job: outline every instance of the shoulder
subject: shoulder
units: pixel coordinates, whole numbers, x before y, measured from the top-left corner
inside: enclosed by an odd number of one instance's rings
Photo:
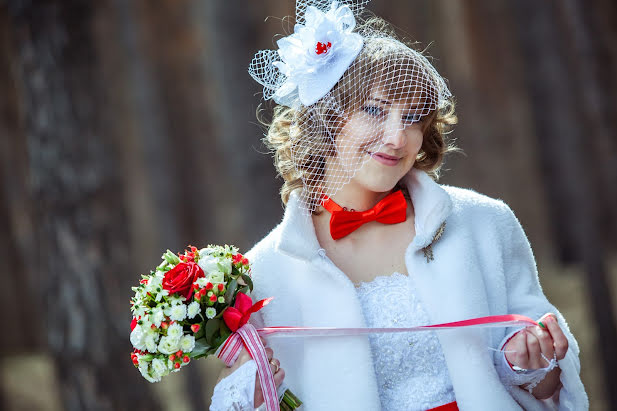
[[[452,214],[469,221],[482,221],[486,223],[492,222],[498,226],[509,225],[518,225],[519,223],[511,208],[502,200],[494,198],[488,196],[477,192],[471,189],[442,185],[442,187],[449,195],[452,202]]]
[[[275,256],[276,252],[276,245],[280,237],[281,225],[278,224],[263,238],[259,241],[247,252],[245,254],[253,266],[262,264]]]

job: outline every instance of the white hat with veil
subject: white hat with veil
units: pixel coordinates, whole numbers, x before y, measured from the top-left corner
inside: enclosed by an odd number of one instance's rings
[[[296,0],[296,22],[293,33],[277,41],[278,50],[262,50],[256,53],[249,67],[249,74],[263,86],[263,97],[288,108],[290,155],[295,175],[302,179],[303,185],[301,197],[307,211],[313,211],[324,194],[331,197],[350,180],[370,157],[357,153],[356,148],[359,144],[373,147],[373,152],[377,152],[383,143],[384,116],[379,111],[364,104],[371,92],[378,90],[389,100],[404,100],[410,103],[401,121],[388,123],[387,127],[401,129],[419,121],[432,112],[444,107],[451,96],[445,81],[422,53],[397,40],[389,30],[374,24],[357,24],[369,0]],[[348,144],[336,137],[347,120],[354,114],[363,116],[365,123],[369,125],[358,141]]]

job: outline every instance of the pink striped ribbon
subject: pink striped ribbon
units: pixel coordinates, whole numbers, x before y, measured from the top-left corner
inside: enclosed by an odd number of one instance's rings
[[[228,366],[232,366],[239,355],[243,346],[245,346],[251,357],[255,360],[264,400],[267,411],[280,410],[275,382],[266,352],[258,334],[258,332],[252,324],[248,323],[240,327],[236,332],[231,335],[219,349],[216,354]]]
[[[280,410],[274,379],[260,336],[306,337],[321,336],[338,336],[361,335],[377,333],[390,333],[432,331],[462,328],[478,328],[524,326],[538,325],[537,322],[528,317],[515,314],[488,316],[459,321],[430,325],[410,327],[388,328],[348,328],[326,327],[267,327],[257,330],[249,323],[245,324],[229,337],[219,349],[216,354],[228,366],[232,366],[244,346],[256,362],[267,411]]]

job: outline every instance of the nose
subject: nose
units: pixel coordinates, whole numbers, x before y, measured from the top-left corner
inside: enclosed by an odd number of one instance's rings
[[[402,148],[406,145],[407,141],[405,133],[405,129],[399,116],[394,116],[390,115],[387,122],[384,125],[383,136],[382,140],[383,144],[390,147],[394,149],[398,149]]]

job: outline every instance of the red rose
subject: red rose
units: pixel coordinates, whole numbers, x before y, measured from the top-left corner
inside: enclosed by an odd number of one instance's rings
[[[162,284],[163,288],[171,294],[177,293],[185,297],[187,300],[190,299],[193,293],[193,284],[196,279],[205,276],[203,271],[195,262],[181,262],[165,274]]]

